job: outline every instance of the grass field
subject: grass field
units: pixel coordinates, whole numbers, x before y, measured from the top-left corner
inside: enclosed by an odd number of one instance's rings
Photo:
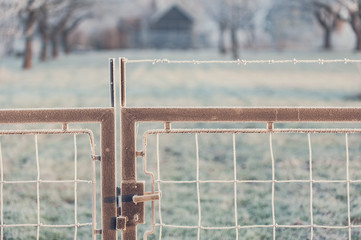
[[[353,64],[340,64],[226,65],[127,64],[127,106],[337,106],[360,107],[361,103],[356,97],[361,91],[361,75],[358,66]],[[34,69],[26,72],[19,70],[20,61],[16,59],[7,59],[0,64],[0,108],[77,107],[100,107],[109,106],[108,67],[107,58],[123,56],[130,59],[155,58],[180,59],[227,59],[207,51],[172,52],[138,51],[92,53],[63,57],[56,61],[37,65]],[[194,134],[169,134],[160,136],[160,167],[162,180],[196,180],[196,151]],[[309,180],[309,154],[307,134],[276,134],[272,137],[275,163],[275,179],[280,180]],[[236,139],[237,180],[272,180],[271,159],[268,134],[237,134]],[[233,143],[231,134],[199,134],[200,180],[233,180]],[[320,180],[346,180],[346,161],[345,138],[344,134],[313,134],[312,139],[313,167],[313,178]],[[162,214],[163,224],[198,226],[198,208],[196,183],[186,184],[161,184],[162,196]],[[310,195],[309,183],[277,183],[275,187],[275,213],[277,225],[310,225]],[[245,183],[237,185],[238,225],[272,225],[271,183]],[[344,226],[348,224],[346,183],[314,183],[313,188],[313,218],[315,224]],[[202,209],[202,226],[235,226],[233,183],[201,183],[200,188],[200,198]],[[40,136],[39,141],[39,156],[42,176],[47,178],[64,179],[72,178],[74,173],[72,136]],[[4,176],[8,179],[36,178],[34,142],[29,136],[1,137],[4,162]],[[74,207],[73,184],[57,186],[40,186],[43,190],[41,216],[42,222],[54,224],[74,223]],[[21,222],[36,223],[36,185],[4,187],[4,223]],[[241,56],[246,59],[308,59],[361,58],[356,54],[314,52],[308,53],[246,52]],[[353,134],[349,136],[350,168],[351,180],[361,179],[361,135]],[[354,225],[361,224],[361,184],[350,184],[351,220]],[[80,223],[91,220],[91,198],[88,186],[81,186],[78,197]],[[90,175],[89,145],[85,137],[79,136],[78,156],[82,177],[88,179]],[[239,123],[235,124],[174,124],[174,128],[240,128],[265,127],[266,124]],[[310,228],[288,229],[281,228],[276,231],[277,239],[310,239]],[[272,239],[272,228],[239,229],[239,239]],[[193,239],[197,237],[197,229],[182,230],[163,227],[162,239]],[[314,239],[348,239],[348,229],[315,229]],[[43,229],[41,233],[41,239],[72,239],[75,229],[66,230],[62,229]],[[6,239],[35,239],[36,227],[21,229],[9,229],[5,231]],[[201,230],[201,239],[234,239],[236,234],[233,230]],[[156,174],[156,136],[149,136],[147,148],[148,168]],[[163,127],[159,124],[139,124],[137,139],[138,150],[142,148],[142,137],[145,130]],[[89,239],[91,228],[86,227],[78,231],[78,239]],[[311,127],[344,127],[339,124],[310,124]],[[361,239],[361,229],[352,229],[352,239]],[[151,228],[149,213],[146,225],[140,227],[139,234]],[[280,124],[275,127],[306,127],[300,124]],[[142,162],[139,158],[139,178],[150,181],[141,173]],[[151,238],[158,239],[159,227]],[[98,128],[93,130],[98,137]],[[347,127],[360,127],[354,124]]]

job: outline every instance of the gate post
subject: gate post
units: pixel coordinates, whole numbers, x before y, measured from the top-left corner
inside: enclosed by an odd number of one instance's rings
[[[117,200],[116,183],[117,179],[116,175],[115,146],[115,116],[113,111],[112,114],[108,114],[104,115],[101,124],[101,166],[102,172],[101,176],[102,184],[102,237],[103,240],[116,240],[117,238],[116,222],[117,212]]]

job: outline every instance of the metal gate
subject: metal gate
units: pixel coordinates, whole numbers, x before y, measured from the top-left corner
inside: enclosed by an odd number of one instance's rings
[[[126,217],[127,221],[126,227],[123,231],[123,239],[137,239],[136,225],[144,222],[144,205],[137,203],[137,195],[144,195],[144,183],[137,182],[136,165],[136,158],[140,156],[144,156],[144,150],[138,152],[136,149],[135,127],[137,122],[164,122],[165,126],[163,130],[151,131],[152,134],[169,133],[200,133],[204,132],[213,133],[243,133],[241,132],[258,133],[296,132],[303,133],[349,133],[360,132],[360,130],[352,129],[274,129],[272,124],[287,122],[361,122],[361,109],[333,108],[122,108],[122,197],[123,201],[122,206],[122,216]],[[223,129],[191,129],[193,130],[172,129],[170,124],[177,122],[263,122],[267,128],[263,129],[235,129],[231,130]],[[341,229],[349,229],[350,233],[352,228],[361,228],[361,225],[351,225],[350,216],[347,226],[322,226],[312,223],[302,226],[298,225],[290,226],[283,226],[275,224],[268,226],[248,226],[248,228],[261,227],[280,228],[284,227],[291,228],[299,228],[301,227],[313,229],[318,228]],[[149,193],[149,200],[161,198],[161,194],[154,191],[154,177],[152,173],[148,174],[152,176],[153,182],[153,192]],[[349,176],[344,180],[349,186],[350,182],[359,182],[359,180],[350,180]],[[312,179],[304,182],[316,183],[318,182]],[[200,229],[207,229],[200,225],[194,227]],[[236,229],[247,226],[238,226],[231,227]],[[269,181],[274,184],[276,181],[274,178]],[[153,228],[152,232],[154,231],[155,223],[153,221]],[[183,228],[188,228],[193,226],[183,226]],[[153,202],[153,216],[155,210]],[[215,227],[210,229],[224,229]]]
[[[95,151],[92,151],[92,162],[101,160],[101,181],[102,185],[101,192],[102,197],[101,201],[102,225],[102,229],[96,229],[96,222],[95,213],[93,210],[93,220],[92,224],[93,234],[93,239],[96,239],[96,235],[102,234],[103,239],[116,239],[117,234],[115,228],[115,223],[117,215],[116,167],[115,156],[115,117],[113,108],[100,108],[98,109],[48,109],[26,110],[0,110],[0,124],[9,124],[58,123],[62,127],[55,129],[1,131],[0,135],[21,134],[30,134],[35,136],[45,134],[88,134],[92,145],[94,141],[92,131],[85,129],[69,129],[67,124],[76,123],[99,123],[101,131],[101,151],[100,155],[95,155]],[[39,232],[40,228],[49,227],[57,228],[72,227],[76,229],[82,225],[77,222],[66,225],[48,225],[42,224],[40,220],[39,189],[39,184],[45,181],[40,180],[39,168],[38,166],[38,174],[37,180],[29,181],[37,184],[37,202],[38,207],[37,212],[37,223],[21,223],[14,225],[6,225],[3,220],[3,201],[1,201],[1,239],[4,239],[4,229],[11,227],[37,227],[37,239],[39,239]],[[1,166],[1,200],[3,198],[3,186],[12,182],[4,180],[3,173],[3,166]],[[95,209],[95,194],[93,188],[93,206]],[[80,181],[76,177],[73,181],[75,184]],[[55,180],[49,182],[53,183],[60,182]],[[24,182],[15,182],[18,183],[26,183]],[[76,240],[76,232],[74,238]]]
[[[161,220],[157,224],[155,218],[155,201],[161,201],[162,193],[156,191],[156,184],[161,182],[159,178],[155,180],[155,175],[147,169],[145,148],[148,135],[153,135],[176,133],[191,133],[195,134],[204,133],[228,133],[232,134],[249,133],[270,134],[271,153],[272,151],[272,133],[304,133],[309,135],[315,133],[341,133],[346,135],[346,144],[348,134],[361,133],[361,129],[335,129],[315,128],[307,129],[297,128],[293,129],[275,128],[273,124],[287,123],[361,123],[361,108],[355,108],[133,108],[125,106],[125,59],[120,59],[121,105],[121,138],[122,180],[121,193],[122,197],[121,216],[122,239],[133,240],[137,239],[137,225],[145,222],[144,201],[152,201],[152,225],[152,229],[144,234],[144,239],[155,231],[156,226],[160,228],[160,237],[162,228],[198,229],[197,239],[200,239],[200,230],[225,230],[234,229],[236,233],[236,239],[243,239],[238,233],[238,229],[253,228],[273,228],[273,239],[276,239],[276,229],[285,228],[291,228],[296,229],[305,228],[310,230],[310,236],[312,240],[314,229],[346,229],[348,233],[348,239],[351,239],[351,229],[360,229],[361,225],[352,224],[350,213],[350,183],[359,183],[361,180],[355,179],[350,179],[349,170],[348,149],[347,153],[347,175],[344,180],[317,180],[312,178],[312,157],[310,157],[310,176],[308,180],[282,181],[275,179],[274,170],[274,160],[272,154],[272,179],[264,181],[272,184],[272,206],[273,224],[267,225],[241,225],[237,223],[237,213],[235,213],[235,225],[223,227],[214,226],[206,227],[201,225],[201,217],[199,197],[199,185],[200,181],[197,173],[197,179],[190,181],[177,181],[184,183],[197,183],[198,199],[198,212],[193,213],[199,217],[198,225],[191,225],[179,226],[165,223]],[[299,182],[310,183],[310,208],[311,222],[304,224],[282,225],[277,223],[274,207],[274,192],[275,184],[283,182]],[[327,183],[341,182],[347,184],[347,194],[348,216],[347,223],[341,226],[330,226],[319,224],[313,221],[312,201],[312,187],[314,183]],[[171,124],[180,122],[191,123],[205,123],[209,122],[218,123],[226,122],[241,123],[249,122],[264,123],[265,129],[173,129]],[[150,130],[144,133],[144,149],[136,150],[136,124],[145,122],[164,123],[164,129]],[[151,192],[145,194],[144,183],[137,180],[137,160],[140,156],[144,162],[144,173],[151,178]],[[245,181],[237,180],[235,172],[235,179],[226,182],[234,183],[235,188],[238,183],[252,183],[258,181]],[[236,204],[237,193],[235,189],[235,209],[243,207]],[[197,169],[199,163],[197,158]]]
[[[145,202],[151,201],[152,205],[152,213],[148,213],[153,215],[152,230],[144,234],[146,236],[153,232],[156,226],[165,227],[173,227],[164,223],[156,224],[154,219],[155,211],[155,201],[161,201],[161,192],[155,192],[155,181],[153,173],[147,171],[145,163],[145,173],[152,178],[152,192],[145,192],[144,182],[139,181],[137,177],[136,162],[137,157],[143,158],[146,156],[145,149],[136,150],[136,124],[140,122],[151,122],[164,123],[164,129],[152,131],[145,134],[178,133],[236,133],[248,132],[261,133],[294,132],[310,133],[319,132],[337,132],[346,134],[361,131],[353,129],[274,129],[274,123],[301,122],[348,122],[361,123],[361,108],[355,108],[134,108],[126,107],[125,84],[125,59],[121,59],[120,63],[121,143],[121,187],[117,187],[116,144],[116,108],[114,98],[114,77],[115,61],[111,60],[110,66],[111,74],[112,108],[86,109],[55,109],[23,110],[0,110],[0,124],[49,123],[58,123],[63,126],[57,130],[41,131],[34,130],[18,132],[0,132],[0,134],[30,134],[81,133],[92,134],[87,130],[74,130],[68,129],[68,123],[99,123],[101,130],[101,152],[99,156],[92,155],[93,161],[101,160],[101,198],[102,226],[100,230],[93,227],[94,236],[101,233],[102,239],[113,240],[118,239],[118,230],[121,231],[122,238],[126,240],[137,240],[137,225],[145,223]],[[211,122],[260,122],[265,124],[265,129],[173,129],[171,123],[190,122],[194,123]],[[272,228],[274,232],[278,228],[309,228],[312,233],[315,228],[348,229],[351,240],[351,228],[361,228],[361,225],[352,225],[350,218],[350,207],[348,194],[348,222],[343,226],[322,226],[312,222],[306,225],[278,225],[274,216],[272,225],[256,226],[240,226],[235,219],[235,225],[227,227],[227,229],[236,229],[238,239],[238,230],[245,227],[253,228],[258,227],[265,227]],[[351,180],[349,174],[344,181],[349,191],[349,184],[360,180]],[[184,228],[207,229],[200,223],[196,226],[184,226]],[[312,180],[312,173],[310,179],[305,181],[311,185],[318,181]],[[32,225],[38,228],[45,227],[39,222]],[[273,177],[269,182],[274,185],[278,181]],[[121,206],[118,206],[118,195],[121,196]],[[7,227],[1,220],[1,230]],[[238,184],[240,180],[234,179],[231,183]],[[200,184],[200,179],[195,179],[193,183]],[[2,177],[0,185],[7,184]],[[218,227],[207,227],[212,230]],[[33,181],[38,184],[40,179]],[[77,223],[70,226],[77,227]],[[276,239],[275,232],[272,237]]]

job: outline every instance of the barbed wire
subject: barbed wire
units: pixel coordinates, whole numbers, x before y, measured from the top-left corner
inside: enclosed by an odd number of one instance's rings
[[[124,63],[141,63],[164,64],[235,64],[239,65],[256,64],[317,64],[338,63],[342,63],[346,64],[353,63],[361,63],[361,59],[350,59],[346,58],[340,59],[300,59],[292,58],[294,59],[276,60],[272,59],[266,60],[248,60],[244,59],[230,60],[170,60],[165,58],[163,59],[144,59],[132,60],[124,58]]]

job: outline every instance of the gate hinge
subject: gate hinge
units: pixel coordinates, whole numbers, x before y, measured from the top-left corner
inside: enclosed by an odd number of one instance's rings
[[[92,160],[95,161],[101,161],[101,156],[99,155],[91,155]]]

